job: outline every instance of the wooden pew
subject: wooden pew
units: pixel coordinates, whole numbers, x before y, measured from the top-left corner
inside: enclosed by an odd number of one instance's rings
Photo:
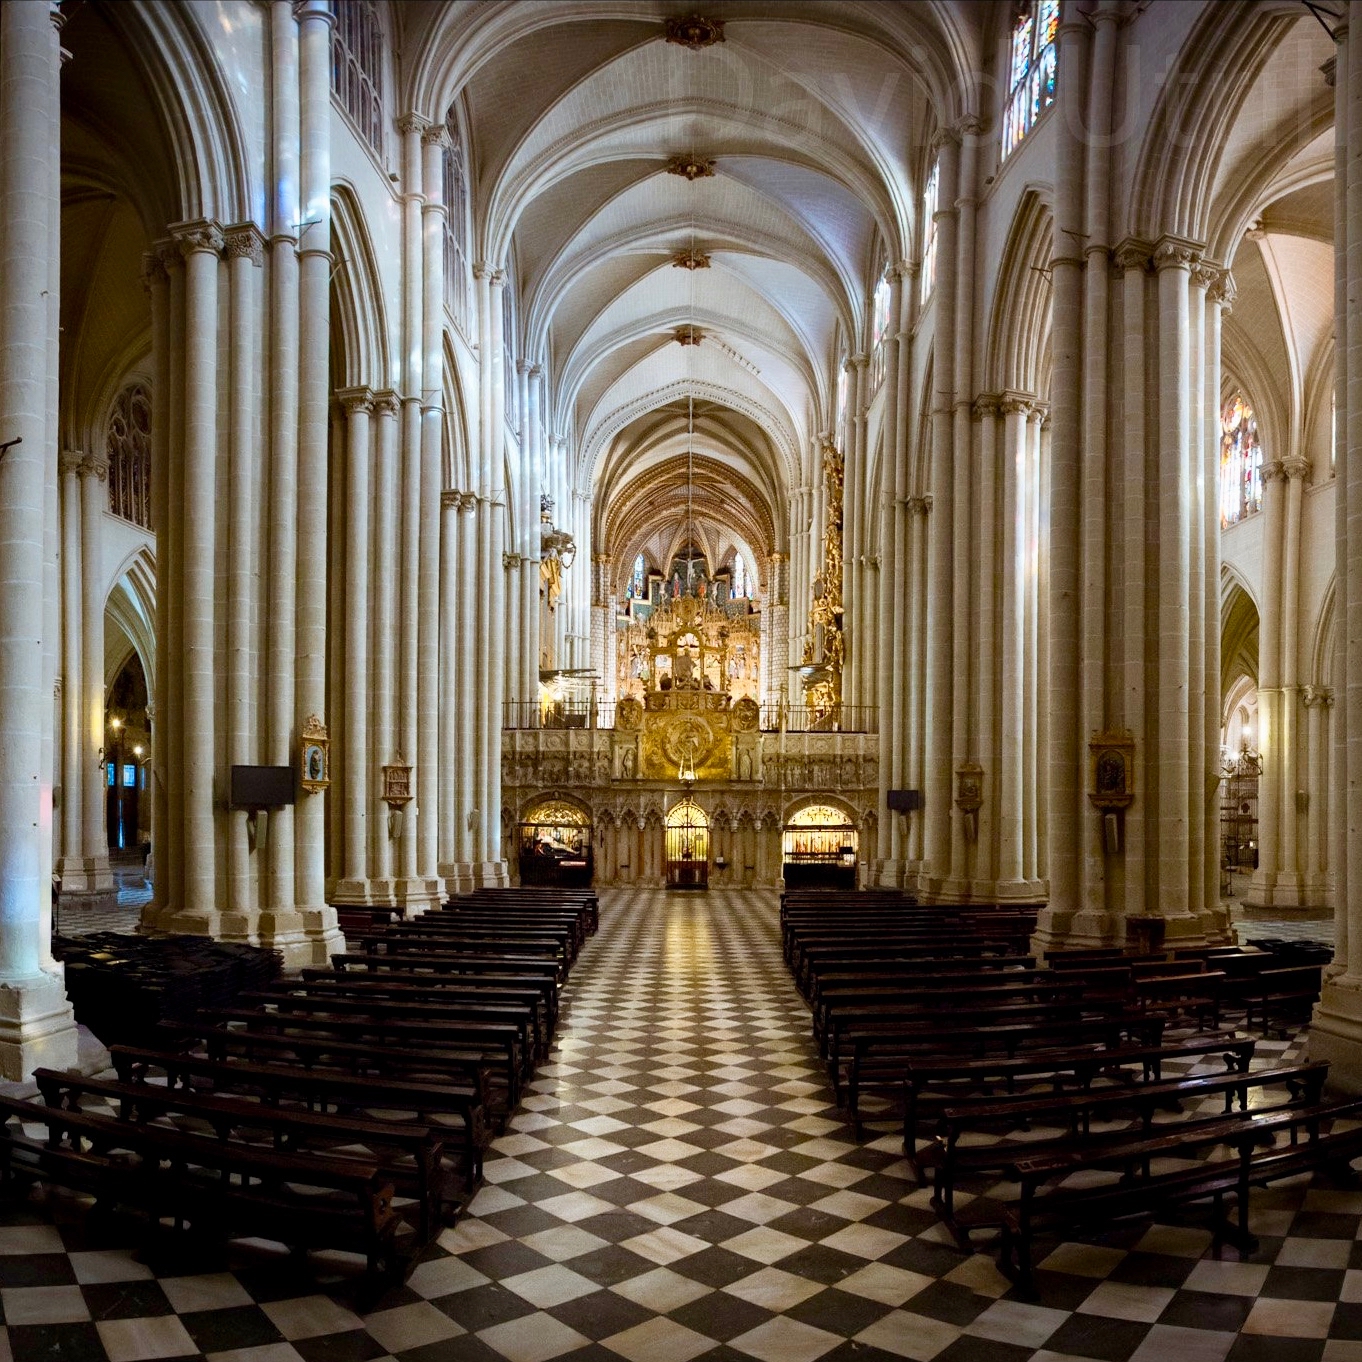
[[[1017,1158],[1010,1171],[1021,1186],[1021,1195],[1002,1209],[1003,1229],[999,1268],[1024,1284],[1030,1281],[1033,1237],[1052,1230],[1065,1233],[1135,1215],[1146,1215],[1170,1205],[1208,1198],[1215,1203],[1217,1236],[1232,1235],[1242,1252],[1253,1252],[1258,1243],[1249,1230],[1251,1185],[1330,1167],[1344,1169],[1362,1153],[1362,1124],[1362,1098],[1220,1118],[1185,1130],[1174,1129],[1112,1142],[1095,1163],[1091,1150]],[[1041,1185],[1080,1169],[1108,1165],[1124,1169],[1127,1177],[1119,1183],[1055,1189],[1037,1196]],[[1154,1159],[1195,1159],[1196,1164],[1171,1172],[1145,1173]],[[1238,1226],[1230,1226],[1220,1214],[1224,1196],[1235,1194]],[[1198,1158],[1202,1151],[1223,1144],[1235,1150],[1232,1158]],[[1283,1146],[1274,1142],[1282,1134],[1293,1142]],[[1260,1147],[1268,1136],[1275,1140],[1269,1148]]]
[[[909,1161],[916,1161],[916,1145],[925,1120],[948,1107],[961,1108],[971,1103],[986,1105],[999,1101],[999,1088],[1010,1095],[1019,1080],[1050,1082],[1058,1092],[1069,1087],[1086,1092],[1100,1074],[1119,1072],[1120,1080],[1127,1083],[1161,1081],[1164,1060],[1221,1055],[1227,1072],[1246,1073],[1257,1046],[1252,1036],[1206,1036],[1154,1044],[1106,1045],[1092,1040],[1076,1046],[1008,1057],[1004,1056],[965,1057],[931,1052],[909,1059],[904,1082],[904,1149]]]
[[[91,1193],[101,1205],[122,1205],[146,1214],[153,1228],[163,1217],[211,1238],[258,1237],[282,1242],[293,1249],[325,1248],[357,1251],[364,1256],[371,1276],[400,1277],[411,1260],[416,1237],[394,1207],[394,1186],[372,1163],[275,1152],[150,1125],[138,1126],[122,1120],[0,1097],[0,1113],[7,1119],[0,1131],[0,1173],[6,1184],[37,1180]],[[24,1133],[22,1123],[47,1127],[43,1141]]]
[[[253,1096],[270,1105],[287,1108],[291,1103],[322,1114],[352,1117],[376,1110],[409,1112],[418,1124],[438,1127],[449,1145],[460,1152],[466,1182],[472,1187],[480,1180],[483,1154],[491,1138],[481,1105],[472,1093],[453,1084],[301,1070],[285,1065],[264,1064],[230,1056],[219,1060],[180,1052],[160,1052],[137,1047],[114,1046],[109,1053],[120,1084],[145,1083],[154,1070],[163,1073],[169,1088]]]
[[[1289,1105],[1314,1105],[1320,1102],[1329,1064],[1310,1063],[1249,1072],[1233,1072],[1032,1097],[1000,1098],[992,1102],[945,1108],[941,1115],[935,1144],[916,1159],[919,1168],[933,1170],[934,1206],[955,1233],[953,1191],[961,1177],[982,1172],[1006,1172],[1020,1156],[1032,1159],[1089,1148],[1098,1156],[1116,1135],[1090,1133],[1093,1117],[1111,1119],[1114,1114],[1129,1113],[1138,1123],[1138,1133],[1147,1136],[1152,1132],[1155,1112],[1180,1103],[1219,1095],[1225,1100],[1222,1115],[1232,1114],[1234,1102],[1247,1111],[1249,1090],[1278,1086],[1287,1088]],[[1067,1125],[1068,1134],[1054,1139],[961,1146],[962,1135],[994,1128],[1011,1129],[1036,1125]],[[1189,1129],[1199,1118],[1191,1117],[1180,1123],[1159,1125],[1158,1132]],[[962,1247],[969,1247],[968,1233],[956,1233]]]

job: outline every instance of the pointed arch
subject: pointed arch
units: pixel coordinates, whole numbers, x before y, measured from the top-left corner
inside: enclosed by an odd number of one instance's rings
[[[1028,185],[1022,194],[1014,214],[1003,253],[988,331],[986,368],[989,389],[996,392],[1011,391],[1040,395],[1044,360],[1051,324],[1051,288],[1049,270],[1053,225],[1047,187]]]
[[[387,342],[388,331],[377,261],[356,191],[345,181],[332,187],[332,244],[336,262],[332,278],[332,304],[340,338],[338,371],[333,374],[334,387],[368,386],[378,390],[391,386],[389,377],[393,372]]]

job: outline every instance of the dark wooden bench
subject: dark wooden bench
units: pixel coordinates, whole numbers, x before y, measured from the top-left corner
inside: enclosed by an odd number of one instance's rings
[[[399,1000],[422,996],[438,1002],[445,996],[530,1007],[536,1016],[537,1024],[547,1037],[557,1022],[557,990],[552,981],[523,976],[431,976],[393,972],[386,975],[305,967],[292,983],[318,995],[355,996],[385,996]],[[265,991],[275,991],[276,985]]]
[[[1214,1202],[1218,1238],[1231,1232],[1242,1252],[1252,1252],[1258,1244],[1248,1228],[1251,1185],[1330,1167],[1351,1177],[1350,1161],[1362,1154],[1362,1125],[1322,1132],[1323,1124],[1362,1120],[1362,1098],[1257,1113],[1249,1112],[1194,1126],[1115,1142],[1103,1149],[1098,1165],[1089,1150],[1018,1158],[1010,1170],[1021,1186],[1021,1196],[1003,1207],[999,1269],[1025,1284],[1031,1277],[1032,1242],[1037,1234],[1054,1231],[1066,1233],[1136,1215],[1147,1215],[1168,1206],[1209,1198]],[[1056,1178],[1093,1166],[1114,1166],[1124,1170],[1124,1180],[1113,1184],[1059,1188],[1037,1196],[1039,1187]],[[1232,1158],[1210,1158],[1172,1172],[1144,1173],[1154,1159],[1189,1159],[1219,1144],[1235,1150]],[[1221,1212],[1226,1194],[1235,1195],[1238,1226],[1230,1226]],[[1292,1142],[1284,1146],[1274,1140],[1284,1133]],[[1274,1144],[1260,1148],[1269,1136]]]
[[[1093,1041],[1110,1049],[1121,1045],[1129,1036],[1150,1047],[1162,1042],[1163,1019],[1155,1015],[1085,1016],[1077,1025],[1073,1020],[972,1024],[955,1029],[944,1027],[940,1022],[883,1028],[851,1033],[847,1038],[852,1048],[852,1059],[844,1086],[834,1082],[834,1092],[849,1113],[858,1139],[861,1128],[859,1097],[867,1077],[877,1081],[869,1085],[899,1087],[907,1077],[910,1061],[929,1055],[937,1056],[954,1051],[961,1060],[991,1055],[1014,1057],[1023,1051],[1067,1047]]]
[[[509,1107],[518,1104],[522,1083],[529,1073],[529,1057],[521,1047],[521,1028],[512,1024],[471,1021],[423,1021],[406,1018],[321,1016],[304,1012],[238,1008],[208,1010],[201,1014],[201,1020],[269,1034],[296,1034],[362,1042],[373,1045],[391,1044],[402,1048],[449,1049],[464,1054],[477,1050],[482,1063],[504,1081]]]
[[[1247,1110],[1249,1090],[1273,1086],[1286,1087],[1289,1105],[1314,1105],[1320,1103],[1329,1064],[1312,1063],[1248,1072],[1234,1072],[1090,1089],[1074,1093],[1003,1099],[946,1108],[941,1114],[935,1144],[917,1156],[918,1168],[933,1170],[933,1205],[955,1231],[953,1193],[961,1176],[1009,1169],[1021,1154],[1030,1160],[1052,1154],[1068,1154],[1089,1144],[1097,1155],[1113,1137],[1110,1131],[1094,1136],[1090,1127],[1094,1117],[1110,1120],[1114,1114],[1128,1113],[1137,1121],[1140,1135],[1150,1135],[1155,1113],[1213,1096],[1223,1096],[1223,1115],[1230,1115],[1237,1100],[1240,1110]],[[1013,1130],[1034,1125],[1067,1127],[1067,1134],[1051,1139],[961,1146],[960,1139],[967,1134],[995,1128]],[[1191,1128],[1186,1122],[1160,1126],[1158,1131]],[[969,1248],[967,1236],[959,1236],[963,1247]]]
[[[308,1111],[365,1119],[373,1111],[409,1113],[416,1123],[438,1127],[446,1143],[459,1154],[464,1180],[471,1187],[481,1179],[483,1153],[492,1138],[478,1095],[453,1083],[351,1075],[263,1063],[239,1057],[212,1058],[191,1054],[115,1046],[109,1052],[120,1083],[145,1083],[152,1072],[164,1073],[167,1088],[252,1096],[277,1107],[300,1106]]]
[[[285,981],[267,991],[243,993],[238,1000],[242,1005],[272,1008],[281,1013],[386,1020],[442,1021],[503,1024],[515,1027],[520,1051],[530,1060],[547,1049],[549,1034],[536,1002],[500,1003],[459,996],[393,997],[379,991],[360,988],[358,992],[342,992],[300,981]]]
[[[909,1059],[904,1084],[904,1151],[910,1161],[915,1161],[923,1120],[951,1106],[960,1107],[974,1101],[986,1106],[999,1100],[999,1088],[1005,1094],[1012,1094],[1018,1081],[1049,1081],[1056,1092],[1066,1089],[1088,1090],[1100,1074],[1117,1074],[1125,1083],[1161,1081],[1164,1060],[1221,1055],[1227,1072],[1247,1073],[1256,1048],[1254,1037],[1215,1036],[1190,1038],[1153,1045],[1108,1045],[1093,1041],[1065,1049],[1040,1050],[1011,1057],[997,1055],[974,1058],[932,1052]]]
[[[1316,963],[1263,969],[1254,976],[1237,981],[1232,996],[1245,1008],[1245,1025],[1260,1025],[1265,1032],[1271,1030],[1273,1017],[1278,1018],[1278,1029],[1285,1029],[1288,1019],[1308,1014],[1321,993],[1322,967]]]
[[[0,1097],[0,1111],[7,1120],[0,1132],[0,1173],[7,1188],[37,1180],[91,1193],[104,1206],[123,1206],[144,1213],[153,1227],[164,1218],[214,1240],[245,1236],[274,1240],[296,1250],[327,1248],[362,1253],[371,1276],[400,1277],[411,1260],[416,1238],[394,1206],[395,1188],[373,1163],[276,1152],[150,1125],[138,1126],[116,1118],[52,1108],[40,1103]],[[33,1138],[22,1129],[24,1123],[46,1127],[46,1139]]]
[[[33,1076],[46,1106],[73,1111],[83,1110],[83,1098],[113,1105],[119,1119],[139,1124],[156,1121],[184,1130],[187,1123],[207,1127],[216,1138],[261,1147],[263,1136],[277,1152],[317,1154],[346,1161],[357,1159],[373,1164],[391,1180],[398,1195],[412,1199],[417,1209],[416,1229],[423,1245],[472,1195],[467,1166],[451,1169],[444,1162],[445,1139],[457,1132],[412,1123],[334,1116],[255,1100],[167,1087],[163,1084],[88,1079],[41,1068]]]

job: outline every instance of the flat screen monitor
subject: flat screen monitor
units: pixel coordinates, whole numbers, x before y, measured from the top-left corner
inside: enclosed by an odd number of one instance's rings
[[[234,765],[231,769],[230,806],[239,809],[271,809],[293,804],[295,797],[295,778],[292,766],[258,766]]]

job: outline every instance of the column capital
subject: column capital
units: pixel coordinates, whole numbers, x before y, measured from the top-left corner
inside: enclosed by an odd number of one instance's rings
[[[1288,479],[1305,481],[1311,471],[1312,465],[1308,459],[1299,455],[1293,455],[1285,458],[1281,461],[1284,472]]]
[[[1208,291],[1217,281],[1221,273],[1220,267],[1213,262],[1202,258],[1191,265],[1190,276],[1192,285]]]
[[[1227,269],[1220,269],[1217,275],[1217,279],[1208,286],[1208,299],[1219,304],[1223,314],[1229,314],[1237,294],[1237,289],[1231,272]]]
[[[413,135],[422,136],[432,125],[432,121],[428,118],[415,112],[408,112],[395,119],[397,131],[403,136]]]
[[[183,258],[196,253],[221,254],[224,239],[222,230],[217,223],[206,218],[173,224],[169,229],[171,241]]]
[[[531,363],[528,370],[529,376],[533,379],[541,377],[544,372],[544,366],[538,363]]]
[[[533,367],[527,360],[522,357],[516,361],[516,372],[521,375],[529,375]]]
[[[476,493],[470,491],[466,491],[462,493],[460,505],[460,510],[465,513],[475,511],[477,507],[479,499]]]
[[[230,225],[223,230],[224,252],[227,259],[247,259],[255,266],[263,266],[265,240],[261,231],[253,222]]]
[[[925,516],[932,509],[933,499],[931,493],[926,495],[906,498],[905,506],[911,515]]]
[[[386,389],[374,393],[374,408],[378,415],[395,417],[400,409],[400,400],[398,395],[394,390]]]
[[[97,453],[82,454],[77,470],[82,479],[94,479],[104,483],[107,479],[109,470],[109,462],[103,454]]]
[[[460,490],[451,488],[442,490],[440,496],[440,504],[442,508],[451,509],[457,511],[461,508],[462,494]]]
[[[59,454],[59,470],[62,476],[75,477],[79,475],[85,455],[83,451],[71,450],[62,450]]]
[[[1303,689],[1302,697],[1304,705],[1308,708],[1318,707],[1323,708],[1333,707],[1334,695],[1332,688],[1307,684]]]
[[[1173,268],[1188,269],[1200,259],[1200,249],[1197,244],[1189,240],[1165,234],[1156,244],[1154,251],[1154,264],[1157,271]]]
[[[453,145],[445,123],[432,123],[420,133],[422,146],[436,146],[442,151],[451,150]]]
[[[503,568],[509,570],[518,568],[522,566],[524,560],[521,554],[517,552],[506,551],[502,556]]]
[[[334,16],[327,0],[293,0],[293,7],[294,17],[300,24],[307,21],[324,22],[329,28],[334,22]]]
[[[849,357],[846,363],[847,369],[858,368],[863,368],[867,366],[869,362],[869,356],[863,353],[859,353]]]
[[[1265,485],[1276,481],[1286,481],[1287,473],[1284,461],[1280,460],[1264,461],[1261,467],[1261,476]]]
[[[160,255],[154,249],[142,254],[140,278],[144,291],[149,294],[157,287],[165,284],[168,280],[168,273]]]
[[[995,394],[980,394],[974,401],[971,407],[971,412],[974,419],[980,420],[999,416],[1001,408],[1001,402],[999,396]]]
[[[1114,248],[1113,257],[1117,267],[1124,271],[1137,271],[1142,272],[1148,270],[1153,257],[1153,247],[1149,242],[1132,237],[1127,237]]]
[[[374,393],[368,386],[357,386],[338,390],[334,395],[348,414],[370,414],[374,408]]]
[[[493,267],[489,273],[489,282],[493,288],[499,288],[504,287],[506,280],[506,272],[504,268],[498,267]]]
[[[998,400],[1001,411],[1004,416],[1015,415],[1025,416],[1031,412],[1035,405],[1035,399],[1033,395],[1012,390],[1002,392]]]

